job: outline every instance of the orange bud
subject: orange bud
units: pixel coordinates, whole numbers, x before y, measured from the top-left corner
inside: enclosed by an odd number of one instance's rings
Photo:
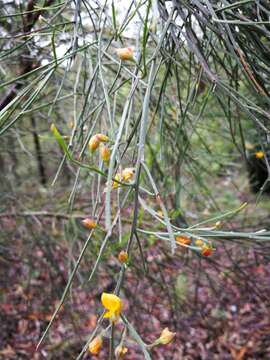
[[[127,262],[128,260],[128,253],[126,251],[122,250],[118,255],[118,259],[121,264],[122,262],[122,264]]]
[[[102,337],[99,335],[93,339],[90,343],[88,349],[91,354],[96,355],[99,353],[102,346]]]
[[[90,150],[93,152],[99,147],[100,141],[98,136],[96,135],[95,135],[91,137],[88,145]]]
[[[117,360],[119,360],[123,359],[125,355],[128,351],[128,348],[121,345],[118,345],[115,350],[115,356]]]
[[[168,344],[173,340],[176,335],[176,333],[171,332],[168,328],[167,326],[162,332],[158,340],[159,344],[163,344],[164,345]]]
[[[134,55],[133,48],[131,47],[125,47],[127,48],[122,48],[116,49],[116,52],[118,56],[121,60],[134,60]]]
[[[190,245],[191,243],[191,239],[188,237],[184,235],[180,235],[182,236],[176,236],[175,238],[177,243],[181,245]]]
[[[89,218],[84,218],[86,219],[82,220],[82,223],[85,228],[89,229],[93,229],[97,227],[97,225],[95,221],[93,219]]]
[[[100,151],[101,157],[104,162],[109,162],[110,158],[110,151],[108,147],[106,146],[102,146],[100,149]]]
[[[103,134],[96,134],[97,137],[100,142],[108,142],[109,141],[109,137]]]

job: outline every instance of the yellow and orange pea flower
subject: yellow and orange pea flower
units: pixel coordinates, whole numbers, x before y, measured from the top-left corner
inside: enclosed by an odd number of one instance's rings
[[[201,251],[201,255],[205,257],[208,257],[212,255],[214,250],[214,249],[211,244],[204,244],[202,247]]]
[[[88,347],[88,350],[91,354],[96,355],[100,352],[102,345],[103,341],[101,336],[99,335],[95,337],[90,343]]]
[[[118,255],[118,258],[119,262],[123,264],[127,262],[128,260],[128,253],[126,251],[122,250]]]
[[[90,150],[93,152],[99,147],[100,142],[97,136],[98,135],[95,135],[91,137],[88,144]]]
[[[125,168],[122,172],[122,178],[124,181],[128,181],[132,179],[135,173],[135,169],[133,168]]]
[[[94,134],[90,139],[88,145],[90,150],[93,152],[99,147],[100,143],[107,142],[109,141],[109,137],[103,134]]]
[[[101,300],[102,303],[105,309],[107,310],[105,314],[104,315],[105,318],[109,318],[112,322],[116,322],[119,318],[122,311],[123,305],[122,301],[117,295],[108,293],[102,293]]]
[[[159,336],[158,343],[161,344],[166,345],[170,343],[175,338],[176,334],[175,332],[171,332],[167,326],[161,333],[160,338]]]
[[[82,223],[85,228],[90,229],[95,229],[97,227],[97,223],[92,219],[90,218],[86,218],[82,220]]]
[[[200,239],[195,240],[194,244],[200,248],[200,252],[202,256],[207,257],[211,256],[213,253],[215,249],[213,247],[211,243],[207,243]]]
[[[132,47],[126,47],[124,48],[119,48],[115,50],[116,52],[116,53],[121,60],[134,60],[134,51]]]
[[[123,359],[125,355],[128,351],[128,348],[121,345],[118,345],[115,349],[115,356],[117,360],[119,360]]]
[[[183,245],[190,245],[192,241],[191,240],[190,238],[184,235],[180,235],[182,236],[176,236],[175,239],[178,244]]]
[[[264,158],[264,154],[265,155],[263,151],[260,150],[260,151],[255,152],[255,154],[256,158],[260,159]]]
[[[133,177],[135,173],[135,169],[133,168],[126,168],[122,170],[122,172],[116,174],[114,177],[115,180],[129,182]],[[120,185],[117,181],[113,181],[112,188],[114,189],[118,188],[121,184]]]

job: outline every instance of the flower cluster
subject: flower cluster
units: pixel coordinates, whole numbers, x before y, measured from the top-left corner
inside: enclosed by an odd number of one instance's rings
[[[118,181],[123,181],[128,182],[133,179],[133,177],[135,173],[135,169],[133,168],[126,168],[121,171],[123,172],[118,172],[115,176],[114,178],[116,181],[113,181],[112,188],[115,189],[119,187],[121,185],[117,182]]]
[[[100,155],[102,160],[106,163],[108,163],[110,159],[110,149],[103,143],[107,143],[109,141],[109,137],[103,134],[94,134],[90,139],[88,144],[89,148],[92,153],[96,151],[98,147],[100,150]]]
[[[201,239],[195,239],[193,242],[191,238],[185,235],[175,236],[176,242],[176,243],[180,245],[185,247],[189,247],[189,245],[193,245],[199,250],[201,255],[204,257],[208,257],[212,255],[214,250],[212,244]],[[215,226],[215,228],[220,227],[221,225],[220,221],[219,223],[218,221]]]
[[[108,293],[102,293],[101,301],[106,311],[103,318],[108,318],[111,322],[111,324],[115,324],[119,320],[123,307],[123,303],[120,297],[114,294]],[[172,342],[176,335],[176,333],[172,332],[167,328],[163,329],[160,335],[152,344],[146,345],[149,350],[156,346],[162,345],[166,345]],[[88,347],[88,351],[93,355],[97,355],[100,351],[102,347],[104,332],[107,330],[104,330],[99,334],[89,343]],[[121,340],[118,346],[116,347],[114,352],[116,360],[120,360],[124,358],[126,353],[128,352],[128,348],[123,345],[124,340],[125,336],[125,330]]]

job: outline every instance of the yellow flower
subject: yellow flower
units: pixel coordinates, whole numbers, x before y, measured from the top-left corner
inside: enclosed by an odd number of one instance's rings
[[[130,181],[128,180],[132,179],[133,176],[135,172],[135,169],[133,168],[125,168],[122,172],[122,179],[125,181]]]
[[[82,220],[82,223],[85,228],[92,229],[96,228],[97,226],[96,222],[94,220],[90,218],[84,218],[86,219]]]
[[[256,158],[260,159],[264,158],[264,152],[262,151],[257,151],[255,154]]]
[[[118,259],[121,264],[122,262],[122,264],[127,262],[128,260],[128,253],[126,251],[122,250],[118,255]]]
[[[119,360],[123,359],[125,355],[128,351],[128,348],[121,345],[118,345],[115,350],[115,356],[117,360]]]
[[[158,340],[159,344],[163,344],[164,345],[168,344],[173,340],[176,335],[176,333],[171,332],[168,328],[167,326],[161,333],[161,334]]]
[[[90,343],[88,347],[89,352],[94,355],[97,355],[99,353],[102,346],[102,337],[99,335],[93,339]]]
[[[103,305],[107,310],[107,311],[104,316],[106,318],[108,318],[112,320],[112,322],[113,322],[117,321],[121,313],[122,309],[123,306],[122,301],[119,297],[114,294],[107,293],[103,293],[101,297],[101,301]]]
[[[203,240],[200,239],[196,239],[198,240],[195,240],[195,245],[199,247],[201,247],[205,244]]]
[[[103,145],[100,149],[100,153],[102,160],[106,163],[108,163],[110,159],[110,151],[108,147]]]
[[[125,47],[127,48],[122,48],[116,49],[116,53],[121,60],[134,60],[134,56],[132,55],[134,55],[133,48],[129,47]]]
[[[95,135],[91,137],[89,143],[88,142],[89,149],[93,152],[99,147],[100,141],[97,135]]]
[[[117,181],[113,181],[112,188],[115,189],[119,187],[120,185]],[[115,180],[121,181],[121,176],[118,172],[114,177]]]

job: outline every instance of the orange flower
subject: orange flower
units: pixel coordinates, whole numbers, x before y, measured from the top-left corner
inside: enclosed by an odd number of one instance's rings
[[[191,243],[191,239],[188,237],[184,235],[180,235],[182,236],[176,236],[175,238],[177,243],[181,245],[190,245]]]
[[[91,137],[88,145],[91,151],[94,152],[99,146],[101,142],[107,142],[109,141],[109,137],[103,134],[96,134]]]
[[[102,337],[99,335],[95,337],[90,343],[88,347],[89,352],[94,355],[97,355],[99,353],[102,346],[102,341],[103,343]]]
[[[94,220],[90,218],[84,218],[86,219],[82,220],[82,223],[85,228],[92,229],[96,228],[97,226],[96,222]]]
[[[110,159],[110,151],[108,147],[103,145],[100,149],[100,152],[102,160],[106,163],[108,163]]]
[[[89,143],[88,142],[89,149],[93,152],[99,147],[100,141],[97,135],[95,135],[91,137]]]
[[[118,255],[118,259],[121,264],[122,262],[122,264],[127,262],[128,260],[128,253],[126,251],[122,250]]]
[[[116,49],[116,52],[118,56],[121,60],[134,60],[134,55],[133,48],[131,47],[125,47],[127,48],[122,48]]]

